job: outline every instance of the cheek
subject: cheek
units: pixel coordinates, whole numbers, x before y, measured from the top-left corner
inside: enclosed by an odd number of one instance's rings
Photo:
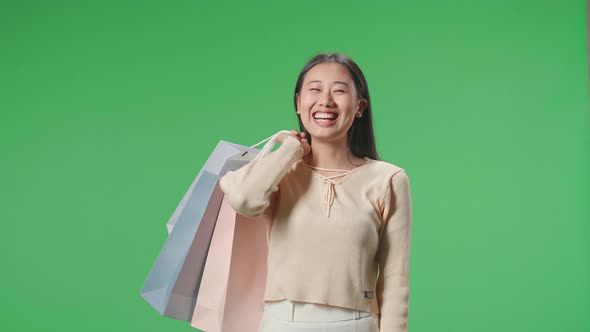
[[[299,106],[302,114],[309,114],[313,108],[314,107],[314,103],[312,101],[311,103],[309,102],[305,103],[307,102],[302,101]]]
[[[304,95],[301,99],[301,104],[304,105],[310,105],[314,103],[316,98],[312,97],[314,96]]]
[[[339,98],[336,98],[336,102],[343,107],[349,108],[353,106],[353,100],[351,96],[349,95],[344,95]]]

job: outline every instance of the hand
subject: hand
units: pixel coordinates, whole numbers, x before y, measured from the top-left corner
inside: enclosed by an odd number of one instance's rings
[[[297,139],[300,143],[303,148],[304,152],[303,158],[311,154],[311,147],[309,143],[308,142],[305,132],[299,132],[296,130],[292,130],[290,135]],[[289,134],[283,133],[282,133],[277,136],[276,141],[276,142],[281,143],[283,142],[285,138],[289,136]]]

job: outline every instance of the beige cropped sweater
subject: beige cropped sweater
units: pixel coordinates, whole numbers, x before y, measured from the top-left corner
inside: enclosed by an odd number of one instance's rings
[[[287,300],[323,304],[378,313],[380,318],[380,331],[391,332],[407,331],[409,308],[409,265],[412,213],[409,180],[404,169],[387,162],[365,158],[366,163],[337,179],[321,175],[302,159],[303,150],[297,139],[289,135],[276,150],[257,160],[253,160],[236,171],[230,171],[220,179],[220,186],[237,213],[262,220],[268,224],[268,270],[264,301]]]

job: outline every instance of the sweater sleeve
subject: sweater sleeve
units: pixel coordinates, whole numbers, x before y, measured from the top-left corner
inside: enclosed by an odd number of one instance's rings
[[[391,176],[382,199],[382,219],[384,223],[380,234],[379,265],[379,272],[376,289],[380,312],[380,331],[397,332],[408,332],[410,283],[409,285],[409,263],[412,221],[412,209],[409,179],[406,172],[402,169]]]
[[[299,141],[292,136],[287,136],[278,148],[274,151],[258,159],[254,159],[249,162],[237,170],[228,172],[219,180],[219,184],[222,190],[228,198],[229,203],[237,213],[249,217],[257,217],[261,215],[270,204],[271,194],[277,191],[279,182],[288,172],[291,166],[303,156],[303,149]]]

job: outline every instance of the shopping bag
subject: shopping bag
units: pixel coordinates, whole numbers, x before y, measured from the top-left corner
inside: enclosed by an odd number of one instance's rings
[[[219,178],[229,171],[238,169],[254,158],[259,153],[257,149],[223,141],[220,141],[208,161],[212,161],[210,168],[213,172],[206,170],[201,171],[191,187],[189,194],[182,204],[171,232],[149,274],[140,293],[143,298],[162,315],[181,320],[190,321],[192,315],[209,245],[223,194],[218,184]],[[219,168],[221,158],[225,158],[224,162]]]
[[[216,225],[205,266],[199,292],[191,322],[191,326],[207,332],[257,332],[263,309],[263,301],[266,282],[268,249],[267,244],[267,223],[262,222],[256,218],[249,218],[236,213],[224,196],[218,216]]]

